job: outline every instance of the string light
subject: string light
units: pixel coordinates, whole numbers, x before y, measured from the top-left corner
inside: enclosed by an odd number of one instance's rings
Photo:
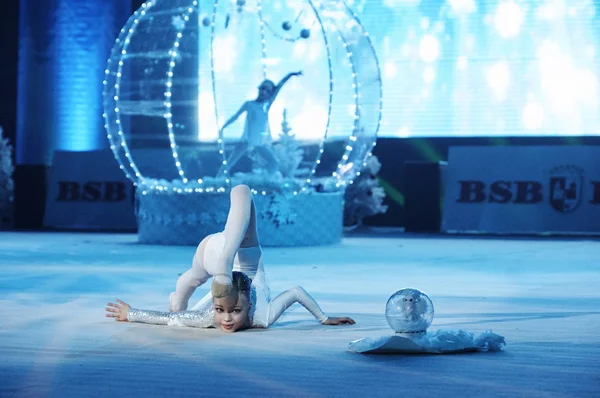
[[[343,5],[347,12],[352,15],[354,19],[361,28],[363,32],[364,37],[366,38],[369,45],[369,48],[375,61],[377,74],[378,78],[378,87],[380,95],[379,102],[378,116],[377,125],[373,135],[375,137],[377,137],[381,124],[382,116],[383,101],[382,88],[381,71],[379,61],[372,42],[371,38],[369,34],[365,29],[356,13],[350,9],[346,3],[342,2]],[[372,153],[376,145],[376,138],[372,145],[372,146],[367,155],[364,159],[362,164],[362,168],[366,167],[369,159],[372,155]],[[360,175],[360,168],[355,175]],[[350,183],[351,185],[353,181],[351,179]]]
[[[263,17],[262,10],[262,0],[257,0],[257,9],[258,13],[260,30],[261,42],[262,59],[263,75],[263,79],[267,80],[267,64],[265,61],[267,57],[266,39],[265,34],[265,21]]]
[[[353,99],[354,97],[354,112],[353,129],[346,145],[345,151],[340,161],[337,166],[337,170],[332,173],[332,176],[337,179],[336,187],[339,187],[343,184],[339,181],[342,179],[342,175],[337,172],[347,164],[350,152],[353,150],[353,143],[356,142],[356,133],[358,132],[360,123],[360,113],[359,88],[358,79],[355,66],[353,52],[348,48],[350,47],[348,43],[342,35],[340,29],[337,27],[338,37],[338,41],[341,41],[346,53],[347,58],[351,69],[352,82],[352,86],[354,90]]]
[[[309,0],[308,2],[313,11],[316,18],[319,24],[325,45],[327,57],[329,76],[329,87],[328,110],[327,120],[323,137],[320,143],[318,154],[309,176],[303,183],[301,186],[301,191],[304,192],[307,190],[306,185],[310,184],[316,172],[316,170],[321,161],[322,156],[324,152],[324,146],[329,134],[329,129],[330,129],[333,98],[333,86],[334,82],[333,77],[333,71],[331,51],[324,25],[319,12],[317,10],[312,0]],[[298,194],[295,191],[294,194]]]
[[[225,146],[223,132],[219,124],[219,119],[217,102],[216,81],[215,75],[214,52],[215,24],[219,0],[214,0],[213,5],[213,11],[211,19],[211,25],[210,54],[209,53],[210,62],[212,86],[215,120],[218,133],[218,142],[219,152],[221,156],[223,173],[225,176],[225,181],[228,186],[230,186],[229,172],[225,152]]]
[[[111,128],[111,122],[109,119],[108,112],[104,111],[105,125],[107,132],[107,137],[114,155],[125,175],[129,179],[136,185],[140,182],[144,184],[144,178],[138,169],[131,155],[124,137],[123,129],[120,117],[120,111],[119,107],[122,72],[124,63],[123,60],[126,54],[132,36],[139,21],[153,5],[153,1],[151,0],[142,5],[130,18],[127,24],[122,28],[115,45],[111,51],[111,57],[108,61],[108,66],[105,71],[106,77],[103,82],[105,103],[112,105],[112,101],[110,101],[111,90],[108,86],[108,79],[111,73],[110,66],[114,57],[118,55],[117,71],[115,74],[114,94],[112,98],[114,105],[115,122],[119,141],[119,145],[115,145],[115,138]],[[136,179],[130,174],[121,158],[118,147],[122,148],[131,168],[135,175]]]
[[[182,32],[185,28],[190,18],[190,14],[194,12],[197,5],[197,1],[194,1],[183,16],[183,23],[177,25],[177,31],[175,40],[169,52],[170,56],[164,95],[165,97],[165,116],[168,130],[169,140],[173,158],[178,172],[184,184],[188,182],[181,164],[174,135],[172,113],[172,100],[173,72],[179,52],[180,41],[183,36]]]

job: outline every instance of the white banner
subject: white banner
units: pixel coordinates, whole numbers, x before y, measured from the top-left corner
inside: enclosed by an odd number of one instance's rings
[[[525,147],[503,146],[481,147],[450,147],[446,173],[442,230],[446,232],[534,233],[600,233],[600,146],[529,146]]]
[[[131,230],[136,228],[136,221],[134,211],[134,203],[135,193],[133,185],[124,175],[110,150],[82,152],[58,151],[54,153],[52,165],[50,171],[44,225],[48,227],[63,228],[90,229]]]

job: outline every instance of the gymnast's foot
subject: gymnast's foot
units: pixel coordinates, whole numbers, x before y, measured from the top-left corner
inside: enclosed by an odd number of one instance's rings
[[[220,298],[229,296],[231,293],[233,288],[232,283],[232,277],[227,274],[216,274],[212,282],[211,289],[211,293],[214,298]]]
[[[170,312],[174,312],[185,311],[187,308],[187,303],[179,303],[176,296],[176,292],[172,292],[170,295],[170,303],[169,308]]]

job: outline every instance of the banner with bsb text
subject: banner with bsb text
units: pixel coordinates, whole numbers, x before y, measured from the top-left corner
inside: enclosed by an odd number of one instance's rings
[[[600,146],[529,146],[525,147],[503,146],[480,146],[476,147],[450,147],[448,158],[448,166],[446,172],[442,231],[449,232],[516,233],[556,233],[565,234],[574,233],[591,234],[600,233]]]
[[[134,208],[135,192],[133,184],[126,178],[110,150],[100,151],[55,151],[50,171],[48,187],[44,225],[48,227],[56,228],[102,230],[135,230],[137,226]]]

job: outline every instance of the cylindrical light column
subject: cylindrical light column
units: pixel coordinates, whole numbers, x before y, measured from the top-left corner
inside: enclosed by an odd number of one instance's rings
[[[102,95],[105,64],[116,36],[131,13],[131,2],[126,0],[20,0],[20,24],[16,158],[18,165],[50,165],[54,150],[83,151],[102,149],[108,146],[103,125]]]

